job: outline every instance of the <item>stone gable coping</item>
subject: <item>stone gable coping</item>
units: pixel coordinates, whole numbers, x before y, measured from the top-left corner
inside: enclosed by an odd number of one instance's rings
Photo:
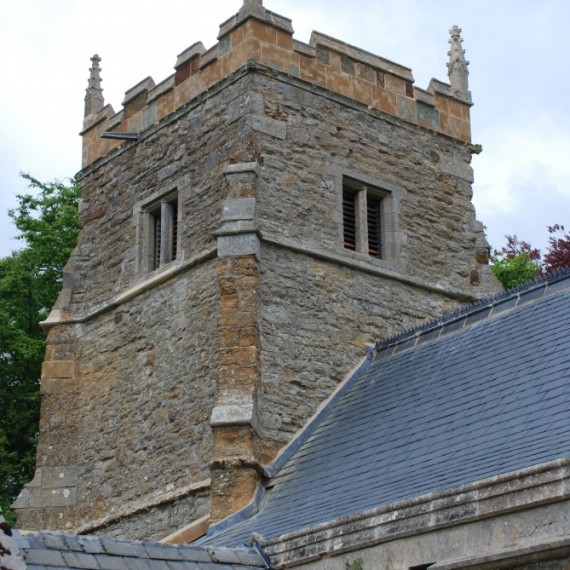
[[[99,112],[89,115],[84,118],[83,125],[83,130],[78,134],[82,135],[89,130],[95,127],[99,123],[106,120],[110,120],[116,116],[112,106],[110,104],[106,104]]]

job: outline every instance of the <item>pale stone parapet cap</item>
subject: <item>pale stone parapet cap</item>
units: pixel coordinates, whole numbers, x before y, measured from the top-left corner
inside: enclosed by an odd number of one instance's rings
[[[174,67],[177,68],[179,67],[194,57],[198,56],[202,56],[206,51],[206,50],[202,42],[196,42],[179,54],[177,57],[176,63]]]
[[[341,41],[326,35],[319,32],[313,31],[310,40],[310,46],[316,47],[323,46],[342,54],[347,55],[356,61],[364,63],[397,76],[409,82],[414,82],[413,74],[411,69]]]
[[[157,85],[156,87],[149,91],[148,96],[148,101],[149,103],[174,88],[175,84],[174,75],[172,75]]]
[[[244,4],[238,13],[227,20],[220,25],[220,30],[218,36],[219,39],[226,35],[241,24],[248,19],[253,18],[269,24],[290,34],[293,34],[292,20],[272,12],[264,8],[261,0],[244,0]]]
[[[155,82],[151,77],[147,77],[125,92],[125,97],[122,104],[124,105],[133,99],[142,92],[146,91],[148,92],[155,88]]]
[[[316,57],[316,51],[314,46],[304,43],[298,40],[294,39],[293,42],[293,49],[298,52],[311,57]]]
[[[217,44],[211,48],[206,51],[201,55],[199,68],[201,69],[205,67],[211,63],[219,57],[219,45]]]
[[[456,92],[454,92],[450,84],[445,83],[437,79],[433,78],[429,82],[428,91],[430,93],[439,93],[451,98],[457,99],[471,106],[473,105],[470,92],[467,92],[467,96],[461,96]]]
[[[83,130],[78,134],[83,135],[87,131],[92,128],[99,123],[110,118],[116,116],[113,108],[109,103],[102,108],[99,112],[90,114],[84,117],[83,124]]]
[[[427,91],[416,86],[414,86],[414,98],[419,101],[423,103],[431,106],[435,106],[434,96]]]
[[[109,121],[108,125],[107,126],[107,130],[111,130],[116,126],[123,122],[124,114],[124,109],[120,109],[122,110],[120,111],[113,116]]]

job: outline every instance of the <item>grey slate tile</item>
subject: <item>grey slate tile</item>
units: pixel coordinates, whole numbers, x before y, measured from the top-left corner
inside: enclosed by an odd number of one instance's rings
[[[195,562],[184,561],[176,560],[167,560],[166,562],[169,570],[196,570],[200,568],[199,563]]]
[[[230,564],[235,564],[240,563],[240,559],[236,552],[233,550],[222,547],[213,548],[211,547],[207,547],[208,552],[213,562],[223,563]]]
[[[27,564],[47,565],[53,567],[66,567],[66,563],[61,552],[57,550],[51,550],[38,548],[26,551],[24,555],[24,559]]]
[[[101,542],[104,552],[113,555],[132,557],[145,558],[147,557],[147,553],[143,544],[142,543],[127,541],[113,539],[106,537],[101,537]]]
[[[64,535],[65,537],[65,542],[67,546],[68,549],[72,551],[82,552],[83,548],[78,536],[74,535]]]
[[[65,561],[69,568],[78,568],[88,570],[96,570],[100,568],[95,555],[91,554],[87,554],[79,552],[67,552],[63,551],[62,554]]]
[[[197,570],[201,569],[222,570],[237,568],[244,570],[264,567],[263,559],[252,549],[236,551],[222,547],[209,548],[185,545],[178,546],[151,542],[147,543],[137,541],[119,540],[106,537],[99,538],[51,533],[31,533],[24,537],[16,531],[15,535],[21,548],[30,570],[38,570],[59,568],[81,570]]]
[[[177,548],[172,546],[158,543],[145,543],[144,546],[149,558],[153,559],[170,560],[181,560],[182,557]]]
[[[127,570],[155,570],[155,566],[147,559],[135,557],[125,557],[124,560],[125,566],[123,567]]]
[[[197,565],[197,569],[200,570],[228,570],[228,565],[222,565],[216,562],[202,562]]]
[[[61,534],[49,533],[43,534],[43,543],[46,548],[51,548],[60,550],[62,549],[67,549],[67,544],[65,539],[65,535]]]
[[[98,563],[101,570],[123,570],[125,567],[125,561],[123,557],[104,554],[96,554],[94,556]]]
[[[192,546],[188,546],[184,545],[178,547],[178,551],[181,559],[190,561],[201,562],[210,562],[211,558],[206,548],[202,547]]]
[[[87,553],[102,553],[104,552],[102,544],[98,537],[84,536],[76,536],[77,539],[83,551]]]

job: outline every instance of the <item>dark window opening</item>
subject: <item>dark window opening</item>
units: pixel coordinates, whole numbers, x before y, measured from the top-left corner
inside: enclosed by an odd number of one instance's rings
[[[171,198],[167,201],[163,201],[148,212],[149,220],[149,231],[148,242],[149,260],[149,268],[151,271],[176,259],[178,251],[178,207],[176,198]]]
[[[153,258],[152,267],[153,270],[159,267],[160,263],[161,247],[161,215],[160,210],[158,213],[152,214],[151,213],[154,230]]]
[[[367,254],[374,257],[382,258],[382,202],[383,198],[377,190],[373,191],[358,183],[344,183],[342,196],[343,242],[344,248],[354,251]]]
[[[367,195],[367,216],[368,238],[368,254],[375,257],[382,257],[381,230],[381,199],[375,196]]]
[[[356,192],[346,188],[343,191],[343,229],[344,247],[351,250],[356,251]]]

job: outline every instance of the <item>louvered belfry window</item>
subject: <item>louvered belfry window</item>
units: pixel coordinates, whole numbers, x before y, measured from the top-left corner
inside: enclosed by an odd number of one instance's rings
[[[344,247],[354,251],[356,248],[356,192],[353,190],[345,187],[343,190],[343,229]]]
[[[350,181],[343,185],[342,209],[343,221],[343,242],[344,248],[354,251],[367,254],[374,257],[382,258],[382,196],[378,191],[372,190],[358,183]]]
[[[177,255],[178,245],[178,205],[177,201],[172,204],[173,208],[172,217],[172,259],[176,259]]]
[[[367,195],[367,218],[368,240],[368,254],[375,257],[381,257],[382,250],[381,237],[381,198],[371,195]]]
[[[163,200],[148,212],[149,218],[149,226],[148,249],[150,257],[149,269],[154,270],[176,259],[178,251],[178,209],[177,198],[172,196],[167,200]]]
[[[154,269],[158,268],[160,264],[161,246],[161,212],[159,211],[152,215],[152,220],[154,228],[153,260],[152,267]]]

